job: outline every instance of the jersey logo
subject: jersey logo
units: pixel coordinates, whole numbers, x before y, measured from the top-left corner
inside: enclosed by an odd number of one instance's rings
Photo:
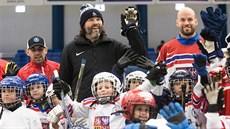
[[[173,54],[173,52],[169,53],[167,53],[167,56],[169,56]]]
[[[86,51],[81,51],[83,52],[76,53],[76,56],[78,56],[84,53]]]
[[[108,116],[98,116],[94,118],[94,129],[110,129],[110,117]]]

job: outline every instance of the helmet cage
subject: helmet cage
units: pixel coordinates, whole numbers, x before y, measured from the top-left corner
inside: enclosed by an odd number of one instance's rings
[[[130,85],[131,81],[134,81],[132,80],[136,81],[140,81],[141,83],[141,84],[145,81],[145,77],[147,76],[144,72],[140,71],[136,71],[129,73],[126,77],[126,81],[124,89],[125,91],[129,91],[130,89]]]
[[[185,99],[189,99],[192,93],[194,87],[194,83],[195,83],[193,79],[173,79],[170,81],[171,93],[171,97],[172,95],[173,99],[180,100],[182,99],[182,96],[177,94],[176,93],[173,89],[173,88],[175,85],[176,83],[178,86],[178,82],[179,83],[183,84],[183,82],[189,85],[189,89],[188,93],[185,93]],[[186,88],[187,90],[187,87]]]
[[[13,86],[1,86],[0,89],[0,105],[4,106],[3,107],[8,109],[11,108],[15,107],[16,105],[22,101],[23,93],[23,92],[22,88]],[[7,90],[11,92],[15,92],[16,93],[16,97],[14,102],[8,103],[3,102],[3,99],[2,94],[7,91],[4,90]]]
[[[114,101],[114,100],[120,92],[121,84],[119,79],[114,75],[108,72],[101,72],[94,76],[93,81],[91,87],[92,95],[96,98],[99,103],[104,104],[110,101]],[[99,97],[97,94],[97,89],[98,83],[102,83],[100,82],[111,82],[113,87],[113,94],[111,96],[107,96]]]
[[[45,94],[48,86],[50,84],[46,82],[32,82],[34,83],[30,83],[26,84],[26,94],[29,99],[36,101],[40,101],[44,99],[45,98]],[[31,96],[30,92],[31,90],[31,86],[37,86],[38,85],[42,85],[43,87],[43,92],[44,90],[43,94],[44,93],[42,98],[40,99],[35,99]]]
[[[118,93],[116,87],[114,87],[114,83],[115,83],[117,82],[112,82],[110,80],[104,79],[106,80],[102,80],[95,84],[95,98],[100,102],[98,103],[105,104],[111,101],[112,101],[116,98]],[[111,82],[112,84],[113,88],[113,92],[111,96],[107,96],[99,97],[96,92],[97,90],[98,83],[102,83],[100,82]]]

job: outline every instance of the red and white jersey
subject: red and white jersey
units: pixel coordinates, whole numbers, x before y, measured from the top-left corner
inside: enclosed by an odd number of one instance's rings
[[[43,105],[38,104],[34,104],[30,103],[30,100],[28,100],[26,105],[27,107],[28,108],[36,112],[39,116],[40,120],[42,124],[42,128],[45,129],[51,129],[49,121],[47,119],[47,115],[48,113],[51,109],[49,105],[47,104],[49,103],[47,103]]]
[[[185,112],[184,112],[186,117],[190,123],[192,123],[193,126],[197,129],[205,129],[206,123],[206,119],[203,112],[199,109],[194,108],[193,103],[192,105],[192,101],[191,101],[185,104]]]
[[[113,102],[111,102],[104,104],[95,103],[96,99],[97,98],[91,97],[85,99],[80,103],[76,101],[72,101],[68,95],[65,96],[65,100],[67,103],[68,107],[71,117],[78,118],[87,118],[88,120],[87,124],[90,129],[98,128],[99,129],[105,128],[108,129],[120,128],[125,127],[125,118],[122,113],[117,113],[114,112],[120,111],[122,110],[121,105],[122,100],[126,92],[125,93],[121,93]],[[149,80],[147,80],[143,82],[142,85],[138,86],[138,89],[143,89],[141,90],[149,91],[154,88],[158,88],[158,86],[154,87],[151,84]],[[116,114],[110,114],[113,113],[114,113]],[[91,104],[94,103],[93,105]]]
[[[0,120],[0,129],[42,129],[42,127],[41,122],[37,113],[29,109],[24,107],[25,106],[20,106],[19,108],[14,111],[13,112],[9,110],[4,108],[2,116]]]
[[[184,45],[179,42],[178,39],[175,38],[163,45],[163,46],[160,51],[159,55],[157,58],[157,62],[162,61],[166,63],[167,70],[168,74],[165,77],[166,83],[166,87],[170,86],[168,84],[168,82],[169,78],[174,71],[182,69],[186,69],[188,71],[197,79],[196,71],[194,67],[193,69],[192,63],[194,62],[193,54],[201,53],[197,44],[195,43],[191,45]]]

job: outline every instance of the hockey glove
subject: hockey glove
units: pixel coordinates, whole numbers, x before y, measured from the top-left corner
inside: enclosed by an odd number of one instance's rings
[[[52,123],[57,123],[59,120],[60,117],[62,117],[60,116],[64,114],[64,111],[63,111],[61,106],[59,105],[56,106],[49,112],[47,116],[47,120]]]
[[[144,56],[140,56],[139,58],[138,56],[137,63],[136,65],[147,70],[149,70],[155,66],[154,62],[153,62]]]
[[[220,8],[216,8],[214,12],[213,7],[207,7],[206,10],[208,12],[203,11],[203,10],[200,12],[201,18],[206,29],[206,27],[208,27],[216,33],[216,36],[220,38],[220,37],[222,33],[222,31],[227,21],[227,15],[222,13],[222,10]]]
[[[125,54],[120,58],[116,64],[118,68],[122,69],[126,68],[126,67],[134,62],[138,57],[138,55],[133,51],[129,49],[130,50],[127,50]]]
[[[139,13],[137,9],[133,6],[128,6],[130,7],[126,8],[124,14],[121,14],[121,35],[126,37],[128,35],[126,35],[131,28],[134,28],[139,27]]]
[[[153,85],[157,85],[155,84],[159,85],[162,85],[163,83],[164,77],[167,73],[167,71],[165,63],[164,63],[161,61],[157,63],[154,67],[149,70],[149,72],[146,77],[151,83]]]
[[[57,96],[60,101],[61,99],[61,95],[60,94],[63,90],[65,96],[66,94],[72,90],[69,89],[71,89],[69,85],[65,82],[63,80],[59,80],[55,78],[53,80],[53,86],[54,94],[56,94],[56,96]]]
[[[134,123],[126,125],[124,129],[157,129],[157,127],[152,125],[150,125],[152,126],[143,124],[137,123]]]
[[[166,106],[165,106],[160,110],[160,114],[168,121],[167,126],[171,128],[172,129],[196,129],[191,125],[193,124],[189,124],[188,118],[187,120],[184,114],[182,106],[178,103],[177,102],[175,103],[170,103],[169,106],[170,107]]]
[[[200,54],[193,54],[194,62],[195,63],[192,63],[193,66],[196,70],[200,76],[207,76],[208,72],[206,68],[206,63],[207,59],[206,55]]]
[[[223,58],[224,56],[224,55],[222,51],[220,46],[219,41],[210,41],[206,40],[203,44],[202,42],[198,40],[197,43],[197,44],[199,47],[199,48],[203,54],[204,54],[209,58],[207,59],[212,59],[218,57]]]
[[[207,107],[207,112],[217,112],[218,110],[218,106],[219,108],[218,104],[224,105],[223,104],[223,89],[222,87],[218,88],[218,87],[215,83],[211,83],[211,84],[206,86],[202,91],[208,102],[209,103]]]
[[[16,63],[11,61],[12,62],[8,62],[6,66],[5,73],[5,75],[3,75],[3,78],[7,76],[13,76],[17,75],[18,71],[20,70]]]

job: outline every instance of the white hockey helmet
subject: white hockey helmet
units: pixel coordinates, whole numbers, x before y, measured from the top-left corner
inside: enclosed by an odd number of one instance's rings
[[[110,101],[113,101],[117,96],[120,92],[121,84],[120,80],[113,74],[108,72],[103,72],[96,74],[93,79],[91,87],[91,91],[93,96],[101,103],[104,104],[102,103],[106,103]],[[96,90],[97,92],[97,85],[99,82],[103,82],[104,81],[108,81],[112,83],[114,90],[114,92],[112,96],[104,97],[98,97]]]
[[[126,77],[126,83],[124,87],[125,92],[126,91],[129,91],[130,89],[130,84],[132,80],[139,80],[143,82],[145,82],[143,81],[147,78],[144,78],[148,75],[147,74],[141,71],[136,71],[129,73]]]

